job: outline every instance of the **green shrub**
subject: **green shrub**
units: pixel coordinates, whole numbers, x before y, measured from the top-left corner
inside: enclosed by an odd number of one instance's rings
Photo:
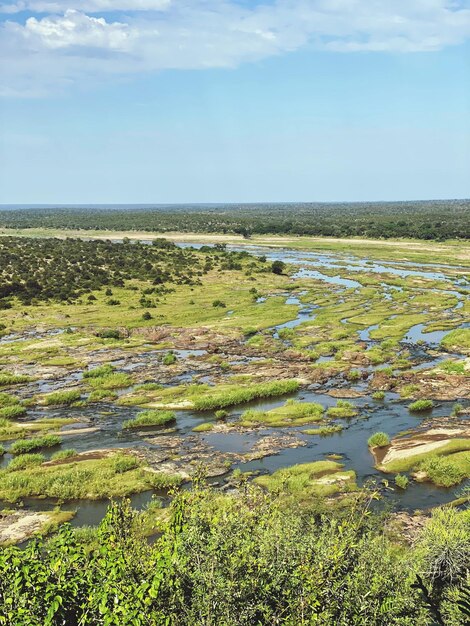
[[[143,427],[160,426],[174,421],[176,417],[174,412],[170,411],[147,410],[140,413],[133,419],[123,422],[123,428],[126,429],[139,428]]]
[[[0,446],[0,457],[4,455],[5,453],[5,449],[3,445],[1,443]]]
[[[123,338],[119,330],[111,329],[107,329],[97,332],[97,337],[99,337],[105,339],[112,339],[119,340]]]
[[[37,449],[53,447],[59,445],[61,441],[60,437],[56,435],[43,435],[45,436],[28,439],[19,440],[13,443],[10,448],[10,453],[16,455],[26,453]]]
[[[175,354],[172,352],[168,352],[163,359],[163,364],[167,366],[170,365],[171,365],[177,362],[177,358]]]
[[[30,454],[26,453],[27,454],[22,454],[12,459],[8,465],[7,469],[10,471],[18,471],[23,469],[40,465],[45,461],[45,457],[43,454],[37,453]]]
[[[378,432],[370,436],[368,440],[368,445],[370,448],[379,447],[385,447],[390,444],[390,440],[389,435],[383,432]]]
[[[25,415],[27,411],[25,407],[15,404],[17,405],[7,406],[0,408],[0,418],[11,419],[17,418]]]
[[[467,473],[464,468],[454,461],[451,457],[439,456],[435,455],[423,460],[417,465],[417,469],[426,473],[427,476],[435,485],[443,487],[450,487],[459,484],[467,477]]]
[[[81,396],[81,391],[79,390],[69,389],[71,390],[65,390],[53,392],[42,397],[42,401],[44,405],[49,406],[67,406],[72,404],[80,400]]]
[[[409,484],[409,480],[407,476],[401,474],[397,474],[395,477],[395,483],[400,489],[404,490],[407,488]]]
[[[215,412],[215,417],[217,420],[221,420],[227,418],[229,414],[229,412],[225,410],[221,409]]]
[[[360,370],[356,369],[353,369],[349,371],[347,375],[347,379],[352,382],[357,381],[359,381],[361,378],[361,374]]]
[[[129,471],[136,469],[139,465],[137,458],[130,455],[120,454],[115,456],[113,460],[114,469],[117,474],[122,474]]]
[[[452,411],[451,416],[456,417],[464,410],[464,406],[463,405],[459,403],[454,403]]]
[[[375,392],[371,395],[374,400],[381,401],[385,399],[385,392],[380,390]]]
[[[412,412],[417,412],[428,411],[432,409],[434,405],[433,400],[422,399],[421,400],[417,400],[409,405],[408,409]]]

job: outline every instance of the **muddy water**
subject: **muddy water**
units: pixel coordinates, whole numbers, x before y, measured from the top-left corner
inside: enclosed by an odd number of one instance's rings
[[[376,471],[366,441],[376,431],[386,431],[391,437],[417,426],[430,417],[449,416],[454,402],[442,402],[429,414],[418,417],[408,412],[409,401],[400,401],[395,394],[387,393],[384,401],[376,402],[368,395],[353,400],[359,411],[359,417],[348,420],[338,420],[344,427],[343,432],[323,437],[305,435],[302,431],[309,427],[278,429],[261,429],[248,432],[218,433],[200,433],[199,438],[213,448],[214,453],[249,453],[261,436],[294,431],[307,445],[293,449],[286,449],[257,461],[241,462],[233,466],[245,471],[271,472],[293,464],[321,460],[330,454],[340,454],[347,469],[356,470],[359,485],[371,478],[393,481],[393,477]],[[354,258],[287,250],[247,247],[238,249],[266,256],[269,261],[280,260],[300,267],[294,278],[311,277],[322,281],[339,290],[360,289],[361,284],[353,279],[338,275],[329,276],[321,270],[344,272],[372,272],[402,277],[413,276],[450,282],[458,289],[462,279],[454,277],[453,268],[404,263],[399,266]],[[143,437],[154,436],[166,437],[159,428],[136,432],[122,429],[122,423],[134,417],[141,410],[134,407],[120,407],[112,403],[99,403],[88,407],[29,411],[27,420],[45,417],[74,417],[80,420],[76,435],[64,435],[61,449],[73,448],[80,452],[105,448],[134,448],[151,445]],[[399,509],[423,509],[452,500],[457,489],[438,489],[430,485],[412,483],[406,491],[385,490],[386,498],[392,498]],[[426,333],[423,325],[419,324],[410,329],[403,341],[410,350],[415,369],[433,367],[444,359],[454,355],[447,354],[434,356],[427,351],[429,347],[436,347],[449,330]],[[78,501],[67,503],[63,508],[77,511],[73,523],[78,526],[97,524],[104,514],[109,502]],[[176,434],[183,439],[195,436],[192,429],[199,424],[216,419],[212,412],[178,411],[176,423]],[[130,372],[148,367],[166,351],[148,351],[114,361],[117,370]],[[315,318],[317,307],[304,304],[298,297],[290,296],[286,303],[298,305],[298,313],[295,319],[272,328],[273,336],[277,338],[281,329],[294,327]],[[196,358],[206,356],[203,350],[173,350],[179,359],[187,363],[187,371],[173,382],[191,381],[198,372]],[[59,381],[40,381],[31,386],[30,395],[79,384],[81,377],[80,373],[73,373]],[[282,405],[286,398],[254,402],[231,410],[228,421],[236,421],[246,408],[266,410]],[[335,406],[336,400],[326,393],[314,389],[292,394],[292,398],[321,403],[324,407]],[[132,503],[138,508],[145,506],[154,495],[164,497],[165,493],[148,491],[132,496]],[[24,506],[44,511],[57,505],[53,500],[27,500]],[[329,386],[342,386],[365,393],[366,384],[355,385],[334,379]],[[358,332],[358,339],[373,344],[369,334],[378,326],[373,325]],[[38,339],[39,335],[32,332],[27,336],[5,336],[0,342],[20,341],[26,338]],[[448,290],[458,300],[454,310],[462,308],[465,297],[456,291]],[[391,298],[392,290],[402,289],[383,282],[384,297]],[[99,429],[93,432],[80,432],[79,427]],[[7,453],[1,461],[4,466],[11,458]],[[330,361],[333,357],[321,357],[318,362]],[[469,402],[454,398],[465,406],[470,406]],[[424,342],[426,347],[416,346],[417,342]],[[61,331],[46,331],[48,336]],[[45,453],[49,457],[56,449]]]

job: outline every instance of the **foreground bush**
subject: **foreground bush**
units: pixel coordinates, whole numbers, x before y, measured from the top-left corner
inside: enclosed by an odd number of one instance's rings
[[[227,496],[199,488],[176,496],[172,504],[170,522],[152,546],[142,536],[139,516],[126,504],[113,504],[96,533],[75,533],[65,525],[50,542],[33,541],[23,550],[13,547],[0,550],[0,625],[5,626],[72,626],[131,625],[140,626],[269,626],[273,625],[368,626],[429,626],[438,622],[447,626],[464,626],[466,618],[455,599],[462,598],[468,576],[470,516],[447,509],[436,513],[414,548],[396,545],[383,534],[383,520],[371,514],[367,505],[357,504],[348,513],[323,515],[318,509],[302,510],[255,488],[244,488],[242,495]],[[414,582],[420,580],[426,595]]]

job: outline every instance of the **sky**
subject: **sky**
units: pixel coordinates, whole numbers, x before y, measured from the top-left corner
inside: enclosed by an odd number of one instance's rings
[[[0,0],[0,204],[154,203],[360,201],[470,198],[470,0]]]

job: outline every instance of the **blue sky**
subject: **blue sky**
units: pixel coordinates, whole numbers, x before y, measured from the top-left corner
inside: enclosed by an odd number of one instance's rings
[[[0,134],[0,203],[124,203],[391,200],[470,197],[470,2],[439,0],[280,0],[263,2],[224,0],[45,0],[0,1]]]

